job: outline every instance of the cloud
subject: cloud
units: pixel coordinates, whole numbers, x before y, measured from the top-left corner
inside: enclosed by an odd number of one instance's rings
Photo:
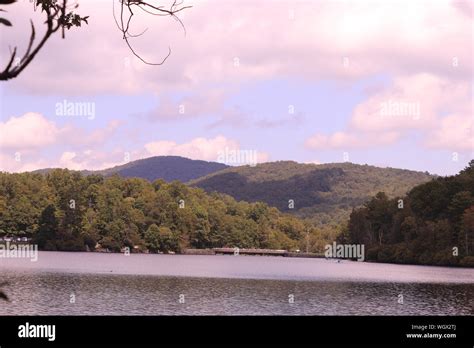
[[[470,86],[468,82],[452,81],[428,74],[424,73],[412,75],[396,77],[391,86],[375,93],[367,100],[356,106],[349,127],[359,131],[385,131],[407,129],[426,129],[436,127],[439,115],[444,111],[461,107],[470,102]]]
[[[19,116],[13,116],[4,122],[0,122],[0,149],[9,151],[14,150],[23,150],[44,149],[49,146],[65,144],[69,146],[80,147],[102,144],[112,137],[122,123],[118,120],[112,120],[103,128],[98,128],[91,131],[73,126],[69,124],[63,127],[58,127],[55,122],[51,121],[41,114],[33,112],[29,112]]]
[[[105,150],[114,134],[121,125],[120,121],[112,120],[103,128],[99,128],[91,131],[71,126],[59,127],[39,113],[30,112],[18,117],[12,117],[5,122],[0,123],[0,170],[17,172],[34,170],[49,167],[68,168],[74,170],[81,170],[85,169],[94,170],[102,169],[126,163],[126,161],[161,155],[175,155],[195,159],[211,161],[218,161],[220,153],[224,151],[250,151],[255,152],[258,162],[267,161],[269,157],[268,154],[259,152],[254,149],[242,149],[238,141],[227,138],[221,135],[211,138],[198,137],[181,144],[173,141],[161,140],[150,142],[127,153],[118,148],[111,151]],[[95,145],[99,145],[102,150],[92,149]],[[59,150],[59,154],[54,155]]]
[[[168,95],[164,94],[159,97],[159,102],[158,106],[147,114],[150,119],[157,120],[170,120],[181,119],[191,117],[193,118],[207,115],[219,112],[224,108],[224,91],[211,89],[206,91],[206,93],[194,93],[175,100]]]
[[[49,166],[49,162],[47,160],[43,159],[37,157],[37,153],[33,152],[23,153],[11,153],[6,151],[5,153],[0,152],[0,171],[15,172],[20,172],[31,171],[42,168],[45,168]]]
[[[117,153],[95,152],[87,149],[98,145],[102,148],[108,143],[122,123],[117,120],[111,120],[105,127],[88,130],[76,127],[70,124],[61,127],[40,113],[29,112],[19,116],[13,116],[4,122],[0,122],[0,170],[16,172],[29,171],[49,167],[66,167],[72,169],[99,169],[121,161],[111,161],[110,157],[117,157]],[[58,151],[64,151],[59,158],[55,159],[53,154]],[[119,152],[118,158],[123,157],[123,152]],[[65,148],[70,149],[65,152]]]
[[[398,140],[399,134],[395,132],[389,132],[378,134],[361,134],[339,131],[341,132],[336,132],[330,135],[316,134],[305,141],[305,146],[310,149],[338,149],[361,148],[367,148],[375,146],[382,146],[391,144]]]
[[[48,120],[43,115],[36,113],[30,112],[18,117],[12,117],[5,122],[0,122],[0,148],[5,149],[15,149],[17,150],[37,148],[47,146],[55,143],[62,132],[54,123]]]
[[[461,13],[471,19],[473,18],[474,10],[474,5],[472,1],[462,0],[452,0],[452,6],[459,10]]]
[[[192,159],[197,159],[211,161],[216,161],[218,157],[218,153],[226,148],[238,149],[240,145],[236,141],[227,139],[223,136],[218,136],[212,139],[208,139],[201,137],[193,139],[187,143],[179,144],[173,141],[158,141],[147,143],[145,146],[146,151],[151,155],[155,156],[168,155],[183,156]]]
[[[393,144],[414,130],[418,132],[423,136],[422,144],[427,147],[455,151],[462,151],[473,150],[473,133],[468,130],[473,129],[472,90],[472,84],[459,81],[455,82],[424,73],[415,75],[396,77],[390,86],[377,91],[365,101],[355,107],[346,130],[327,135],[318,133],[308,138],[305,143],[306,148],[317,149],[366,148]]]
[[[90,132],[80,129],[82,130],[74,129],[75,135],[69,143],[87,146],[89,147],[93,145],[102,144],[112,137],[118,129],[123,123],[119,120],[110,120],[104,128],[98,128]]]
[[[164,140],[147,143],[145,146],[146,151],[149,156],[180,156],[192,159],[211,161],[219,161],[221,154],[236,151],[251,151],[257,154],[257,163],[268,161],[269,157],[268,153],[259,152],[255,149],[242,149],[237,141],[236,141],[220,135],[209,139],[201,137],[195,138],[186,143],[179,144],[173,141],[166,141]]]
[[[45,168],[67,168],[71,170],[99,170],[108,168],[127,163],[129,155],[133,159],[137,159],[141,151],[134,151],[130,155],[118,149],[111,151],[107,151],[86,149],[75,151],[65,151],[61,152],[57,155],[52,156],[50,155],[46,156],[40,151],[21,153],[5,153],[0,152],[0,171],[19,172],[32,171]]]
[[[329,78],[347,80],[383,73],[394,74],[412,74],[421,71],[447,78],[466,80],[472,75],[471,53],[472,29],[472,18],[466,15],[469,9],[466,1],[426,0],[317,2],[263,1],[257,7],[235,0],[223,1],[186,1],[194,7],[181,13],[187,30],[187,36],[173,19],[140,14],[132,30],[136,33],[148,27],[146,34],[132,40],[136,48],[148,61],[159,61],[172,47],[172,54],[163,66],[147,66],[134,57],[123,41],[114,21],[110,2],[82,0],[78,11],[84,15],[90,15],[89,25],[68,31],[65,41],[58,35],[51,39],[21,77],[10,82],[13,89],[40,94],[74,94],[107,93],[129,94],[153,91],[157,94],[179,90],[212,92],[217,85],[270,79],[276,75],[313,80]],[[28,17],[34,17],[40,29],[43,19],[42,14],[33,12],[31,2],[18,2],[10,15],[14,24],[4,41],[26,46],[29,32]],[[460,65],[454,70],[450,61],[456,56]]]
[[[429,134],[429,136],[425,140],[425,145],[430,148],[455,150],[460,151],[472,151],[474,154],[474,123],[472,114],[465,113],[463,114],[455,114],[447,116],[441,119],[438,127]]]
[[[110,153],[102,151],[84,150],[85,151],[77,152],[67,151],[62,153],[56,164],[52,165],[52,167],[67,168],[73,170],[99,170],[112,167],[126,163],[124,153],[120,151],[114,151]]]

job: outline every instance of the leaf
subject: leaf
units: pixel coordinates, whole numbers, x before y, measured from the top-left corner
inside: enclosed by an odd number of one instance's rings
[[[12,26],[11,22],[6,19],[2,18],[0,18],[0,24],[3,24],[7,26]]]

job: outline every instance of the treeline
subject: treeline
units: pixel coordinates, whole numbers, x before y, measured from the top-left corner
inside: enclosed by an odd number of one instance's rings
[[[132,178],[126,179],[115,176],[106,178],[98,175],[83,176],[79,172],[57,169],[46,174],[24,173],[18,174],[0,173],[0,236],[30,237],[43,250],[79,251],[100,248],[118,251],[125,247],[138,251],[179,252],[185,248],[238,247],[243,248],[265,248],[293,250],[300,247],[306,234],[315,232],[309,225],[294,217],[284,214],[264,203],[254,203],[238,202],[229,196],[221,194],[207,194],[201,189],[189,187],[177,181],[169,183],[159,179],[151,183],[145,179]]]
[[[379,193],[361,208],[352,211],[347,229],[339,238],[340,242],[364,244],[367,254],[365,259],[383,262],[419,264],[474,266],[474,159],[467,167],[455,176],[437,178],[427,183],[416,186],[404,197],[390,199],[383,193]]]

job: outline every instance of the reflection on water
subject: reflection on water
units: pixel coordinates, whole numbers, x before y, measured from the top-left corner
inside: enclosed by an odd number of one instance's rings
[[[0,260],[0,272],[2,281],[8,281],[9,285],[5,289],[12,302],[0,302],[0,315],[244,315],[474,315],[474,283],[473,270],[432,267],[387,265],[350,262],[336,264],[325,260],[280,258],[274,257],[244,257],[137,255],[131,258],[120,255],[41,253],[39,263],[27,263],[22,260]],[[420,281],[416,283],[412,280],[417,274]],[[399,295],[403,295],[403,303],[399,303]],[[354,279],[353,274],[359,275],[360,280]],[[244,279],[258,277],[259,273],[262,279]],[[172,276],[166,273],[177,273]]]

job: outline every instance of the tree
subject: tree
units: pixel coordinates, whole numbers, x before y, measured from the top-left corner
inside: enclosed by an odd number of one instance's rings
[[[354,210],[350,217],[349,224],[349,242],[366,244],[367,258],[378,261],[389,262],[471,266],[474,264],[474,257],[470,255],[474,249],[474,170],[474,161],[471,161],[468,167],[457,175],[437,178],[427,183],[416,186],[401,200],[405,203],[402,208],[397,203],[399,198],[389,199],[384,195],[378,194],[367,203],[364,207]],[[383,243],[378,245],[371,240],[363,239],[367,235],[377,235],[379,230],[383,230]],[[459,254],[454,253],[454,247],[459,248]]]
[[[176,237],[171,230],[167,227],[159,227],[155,224],[150,225],[145,234],[145,241],[146,245],[150,250],[154,252],[161,251],[167,253],[170,251],[177,251],[178,247],[178,241]]]
[[[462,229],[461,227],[462,234],[460,238],[461,245],[465,245],[464,246],[465,255],[468,256],[474,253],[474,205],[465,210],[462,219]]]
[[[177,252],[186,247],[205,248],[230,246],[245,247],[268,247],[282,249],[295,249],[300,244],[305,244],[307,234],[312,228],[297,218],[285,214],[262,203],[237,202],[229,196],[218,194],[208,194],[201,189],[190,187],[178,182],[157,182],[153,184],[148,181],[134,178],[83,176],[79,172],[59,169],[45,174],[22,173],[18,174],[0,173],[0,228],[3,234],[18,234],[25,230],[39,243],[40,249],[69,251],[93,249],[98,242],[103,248],[118,252],[125,246],[133,248],[144,245],[152,252]],[[314,233],[315,240],[320,237]]]
[[[145,233],[145,244],[147,248],[153,252],[156,252],[160,250],[160,234],[159,227],[155,224],[151,224],[153,225],[150,225]]]
[[[392,203],[384,192],[379,192],[373,199],[366,204],[368,218],[371,223],[371,230],[373,233],[375,238],[378,242],[379,245],[383,244],[385,235],[388,233],[389,227],[392,221],[392,216],[390,213]]]
[[[165,253],[167,253],[171,251],[178,251],[178,239],[177,239],[175,234],[167,227],[160,227],[159,230],[160,250]]]
[[[39,226],[38,231],[35,238],[39,248],[44,249],[48,244],[55,243],[57,237],[58,229],[58,221],[56,217],[56,208],[52,205],[48,205],[42,212],[39,222]]]

